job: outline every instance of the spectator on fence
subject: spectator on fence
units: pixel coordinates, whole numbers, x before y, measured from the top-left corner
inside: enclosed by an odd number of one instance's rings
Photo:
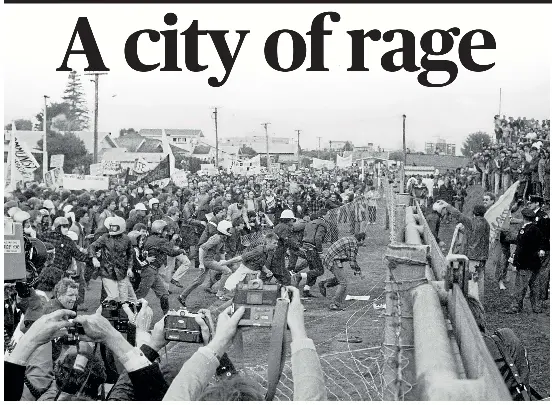
[[[470,274],[469,289],[470,293],[483,301],[484,295],[485,264],[488,258],[489,252],[490,225],[484,217],[486,210],[485,206],[481,205],[475,205],[473,209],[473,216],[469,217],[459,211],[451,205],[445,202],[442,202],[443,207],[447,209],[458,221],[464,225],[467,235],[467,250],[466,255],[469,261],[469,268]]]

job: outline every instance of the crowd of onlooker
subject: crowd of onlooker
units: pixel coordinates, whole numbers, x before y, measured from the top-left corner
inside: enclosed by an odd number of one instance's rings
[[[549,141],[550,131],[550,120],[546,119],[540,120],[523,118],[519,117],[516,119],[510,117],[495,115],[494,119],[495,127],[495,135],[497,143],[503,143],[508,145],[513,143],[517,143],[521,141],[529,141],[544,140]]]

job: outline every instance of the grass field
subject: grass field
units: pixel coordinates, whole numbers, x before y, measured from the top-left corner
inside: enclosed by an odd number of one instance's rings
[[[531,385],[544,397],[550,396],[550,301],[545,302],[544,312],[540,314],[534,314],[531,310],[529,299],[524,303],[524,311],[520,314],[506,314],[502,313],[511,305],[511,296],[515,275],[512,270],[509,274],[509,282],[504,284],[509,288],[505,290],[500,290],[494,276],[496,265],[496,257],[491,256],[486,266],[485,283],[485,295],[483,304],[486,311],[486,320],[489,331],[491,332],[499,328],[511,328],[521,340],[527,350],[531,368]],[[474,205],[482,203],[483,189],[479,186],[474,186],[469,189],[464,208],[464,213],[471,213]],[[439,237],[446,243],[447,253],[456,223],[447,224],[441,223]]]
[[[340,312],[331,312],[327,309],[330,299],[321,297],[317,289],[312,292],[319,297],[304,302],[307,333],[314,341],[324,370],[329,400],[382,400],[382,357],[380,349],[383,338],[384,320],[381,309],[375,309],[374,304],[384,304],[384,286],[386,267],[383,256],[389,242],[388,233],[384,228],[384,211],[382,203],[378,209],[378,223],[368,227],[366,245],[359,252],[359,263],[364,272],[362,278],[354,277],[350,268],[348,273],[351,283],[349,295],[370,296],[369,301],[347,301],[347,310]],[[549,305],[547,301],[545,313],[537,315],[530,312],[528,304],[524,313],[517,315],[505,315],[500,312],[509,305],[508,293],[500,292],[494,280],[493,262],[492,257],[487,266],[486,298],[484,303],[487,313],[487,323],[491,331],[501,327],[511,327],[527,348],[531,366],[531,384],[544,396],[550,396]],[[238,368],[243,369],[262,383],[266,375],[267,349],[270,337],[267,329],[251,328],[243,331],[244,351],[242,359],[232,349],[229,355]],[[169,379],[197,349],[197,345],[178,343],[169,343],[166,353],[162,353],[162,364],[171,371],[166,375]],[[285,367],[276,395],[277,400],[292,400],[293,385],[288,352]],[[191,311],[220,304],[213,296],[198,288],[189,298],[188,304]],[[91,282],[91,290],[87,292],[87,305],[90,311],[99,304],[100,284],[97,280]],[[482,191],[480,187],[472,187],[465,205],[465,212],[470,212],[475,203],[481,201]],[[440,238],[449,245],[455,223],[441,225]],[[157,298],[150,292],[147,298],[154,311],[154,320],[160,319],[162,315]],[[180,307],[177,298],[178,289],[171,285],[173,293],[170,297],[171,309]],[[181,281],[184,285],[197,276],[193,271],[184,276]],[[347,337],[361,337],[362,343],[347,343]],[[335,291],[328,289],[328,298],[332,296]]]

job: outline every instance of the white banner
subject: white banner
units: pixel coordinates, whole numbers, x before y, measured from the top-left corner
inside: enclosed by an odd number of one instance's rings
[[[344,158],[338,155],[337,157],[336,166],[340,168],[343,168],[352,166],[352,154],[347,157]]]
[[[102,161],[102,174],[107,175],[114,175],[118,174],[122,172],[122,168],[121,163],[120,161]]]
[[[316,158],[313,158],[313,161],[311,165],[314,169],[321,169],[325,168],[329,170],[331,170],[335,168],[335,166],[334,162],[328,160],[324,160]]]
[[[181,170],[174,173],[171,178],[176,187],[187,187],[188,185],[188,180],[187,178],[188,172],[184,170]]]
[[[95,164],[91,164],[90,167],[90,175],[96,176],[100,176],[103,174],[103,170],[102,163],[97,163]]]
[[[520,181],[516,181],[513,185],[508,188],[504,194],[487,210],[484,216],[490,225],[490,242],[494,241],[498,236],[498,230],[503,224],[510,214],[510,206],[512,202]]]
[[[152,169],[152,165],[151,165],[142,157],[138,158],[137,158],[134,164],[134,172],[138,174],[143,174],[151,170]]]
[[[24,176],[28,173],[32,173],[40,166],[32,154],[25,142],[19,140],[16,135],[17,131],[13,131],[12,139],[14,142],[15,156],[15,165],[19,172]]]
[[[65,174],[63,177],[63,188],[69,190],[79,190],[83,189],[88,190],[109,190],[109,178],[102,176],[83,175],[71,174]]]
[[[57,168],[61,167],[62,168],[64,164],[64,155],[62,154],[58,154],[56,155],[52,155],[50,159],[50,168]]]

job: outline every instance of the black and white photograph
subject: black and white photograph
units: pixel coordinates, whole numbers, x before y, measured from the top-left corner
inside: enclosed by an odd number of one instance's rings
[[[550,401],[550,123],[552,8],[549,4],[299,3],[202,3],[138,1],[93,2],[7,0],[1,7],[3,25],[2,60],[4,99],[4,401]]]

